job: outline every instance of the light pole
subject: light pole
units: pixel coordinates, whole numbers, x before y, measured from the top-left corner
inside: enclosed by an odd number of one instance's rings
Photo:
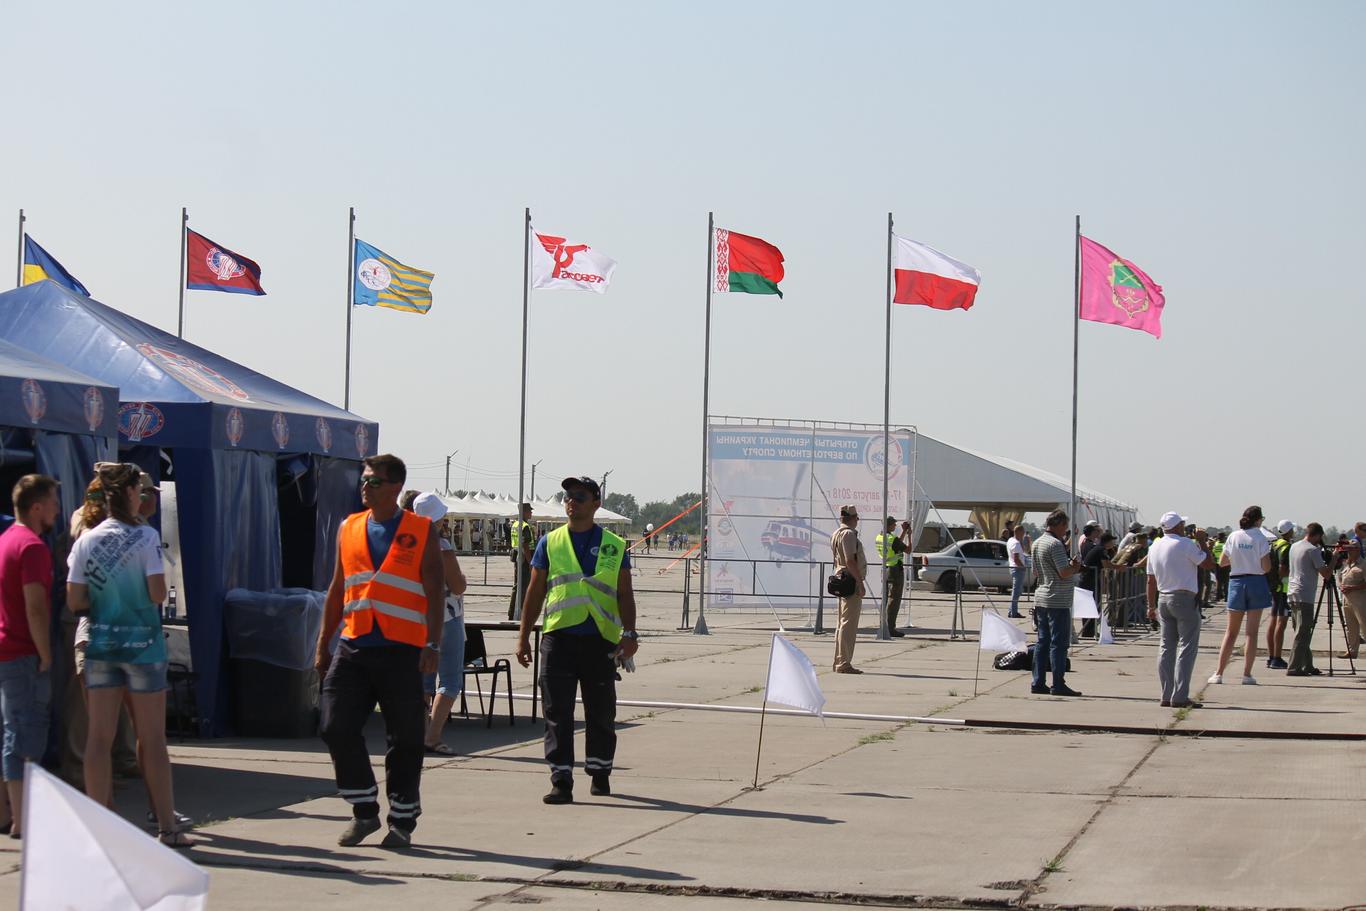
[[[451,496],[450,481],[450,470],[452,458],[460,451],[457,449],[445,457],[445,487],[443,496]]]
[[[601,485],[601,495],[605,503],[607,488],[607,477],[615,470],[613,469],[605,471]]]
[[[530,500],[535,501],[535,480],[537,467],[543,459],[534,463],[531,468]]]

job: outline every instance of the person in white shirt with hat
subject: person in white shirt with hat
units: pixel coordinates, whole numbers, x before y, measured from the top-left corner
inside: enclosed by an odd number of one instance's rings
[[[1197,601],[1200,572],[1213,568],[1214,562],[1207,545],[1201,545],[1187,535],[1187,521],[1177,512],[1168,512],[1160,519],[1164,534],[1150,548],[1147,559],[1148,619],[1161,622],[1162,638],[1158,656],[1158,674],[1161,687],[1161,705],[1177,708],[1201,707],[1188,697],[1198,651],[1200,628],[1200,616]]]

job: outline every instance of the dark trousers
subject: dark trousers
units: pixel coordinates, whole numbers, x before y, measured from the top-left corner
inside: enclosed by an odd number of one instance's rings
[[[1292,654],[1288,669],[1291,671],[1306,672],[1312,671],[1314,667],[1311,647],[1312,635],[1314,627],[1314,607],[1313,603],[1290,602],[1290,606],[1296,617],[1297,624]]]
[[[1219,566],[1215,569],[1217,581],[1217,600],[1221,602],[1226,602],[1227,598],[1231,567]]]
[[[508,615],[508,619],[512,620],[516,618],[517,603],[517,579],[516,568],[517,564],[514,560],[513,589],[510,596]],[[531,566],[529,561],[522,560],[521,563],[521,574],[523,597],[529,584],[531,576]]]
[[[887,625],[889,630],[896,628],[898,615],[904,590],[905,568],[903,563],[887,569],[888,589],[886,605]]]
[[[581,691],[585,721],[585,770],[591,775],[611,774],[616,745],[615,719],[616,711],[616,668],[613,656],[616,646],[597,635],[577,635],[561,631],[543,635],[541,643],[540,680],[546,728],[544,745],[546,760],[550,767],[552,783],[571,788],[574,762],[574,717],[576,696]]]
[[[419,786],[423,760],[426,722],[422,679],[419,669],[420,649],[406,645],[355,647],[342,640],[321,688],[321,735],[330,752],[340,795],[351,805],[356,818],[376,818],[379,814],[378,791],[364,735],[365,725],[378,703],[384,720],[388,746],[385,757],[387,795],[389,802],[388,822],[391,827],[412,832],[420,812]]]
[[[1051,666],[1052,689],[1059,689],[1065,686],[1064,678],[1072,625],[1070,609],[1034,608],[1038,632],[1033,663],[1033,686],[1038,687],[1045,685],[1045,668]]]

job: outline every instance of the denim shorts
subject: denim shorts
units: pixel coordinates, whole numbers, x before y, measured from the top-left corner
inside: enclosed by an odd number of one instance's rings
[[[1264,610],[1270,607],[1272,603],[1271,593],[1266,577],[1262,575],[1242,575],[1230,577],[1227,604],[1227,610],[1233,612],[1256,611]]]
[[[437,673],[424,675],[424,693],[435,694],[451,697],[457,696],[463,691],[465,635],[463,617],[448,618],[443,626],[440,655]]]
[[[1272,617],[1288,617],[1290,612],[1290,608],[1286,592],[1280,591],[1272,591]]]
[[[87,689],[126,687],[131,693],[144,694],[158,693],[168,689],[167,676],[168,663],[137,664],[86,658],[85,663],[85,684]]]
[[[0,662],[0,713],[3,717],[3,751],[0,755],[0,767],[5,781],[23,781],[25,760],[40,761],[47,747],[51,686],[50,673],[38,671],[39,659],[34,655]]]

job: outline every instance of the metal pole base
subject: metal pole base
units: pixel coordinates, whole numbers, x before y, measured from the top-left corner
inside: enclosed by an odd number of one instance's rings
[[[700,610],[699,613],[696,624],[693,629],[693,635],[709,635],[709,630],[706,623],[704,613]]]

